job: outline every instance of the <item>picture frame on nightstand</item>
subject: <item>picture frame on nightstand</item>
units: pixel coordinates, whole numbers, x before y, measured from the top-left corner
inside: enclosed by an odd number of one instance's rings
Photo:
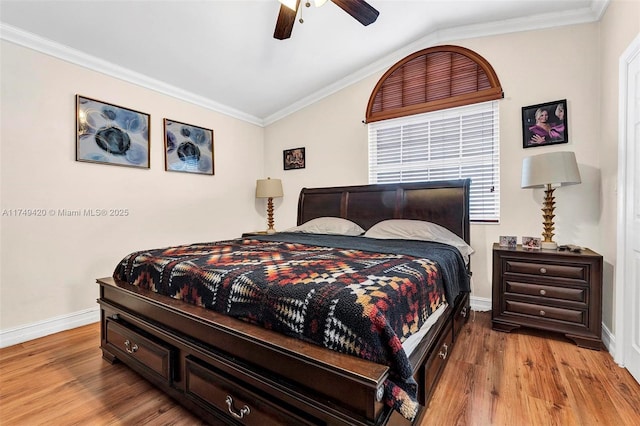
[[[524,236],[522,238],[522,247],[526,249],[530,249],[537,250],[541,249],[541,238]]]
[[[500,236],[499,241],[499,245],[502,247],[508,247],[513,248],[517,247],[517,237],[515,236]]]

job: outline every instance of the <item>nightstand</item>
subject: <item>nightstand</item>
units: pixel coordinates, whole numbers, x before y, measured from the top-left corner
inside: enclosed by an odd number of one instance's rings
[[[565,251],[524,249],[519,245],[515,248],[502,247],[497,244],[493,244],[493,255],[492,327],[496,330],[508,332],[520,327],[528,327],[562,333],[579,346],[598,350],[602,348],[601,331],[602,276],[603,264],[602,256],[586,248],[577,254]]]

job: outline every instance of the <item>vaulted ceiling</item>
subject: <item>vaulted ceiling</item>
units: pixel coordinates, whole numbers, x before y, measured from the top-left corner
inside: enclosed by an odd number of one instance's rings
[[[609,0],[367,0],[380,14],[376,22],[368,26],[363,26],[330,1],[320,8],[301,6],[304,23],[295,22],[291,39],[279,40],[272,38],[280,4],[277,0],[134,1],[66,0],[34,1],[2,0],[0,4],[0,34],[3,39],[27,46],[185,100],[262,125],[270,123],[301,107],[360,79],[386,69],[403,57],[422,48],[463,38],[594,21],[598,20]]]

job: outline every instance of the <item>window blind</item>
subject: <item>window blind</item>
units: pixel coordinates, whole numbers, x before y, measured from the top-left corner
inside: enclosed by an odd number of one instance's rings
[[[476,104],[369,123],[369,183],[385,183],[445,180],[463,178],[471,178],[470,196],[470,219],[475,222],[497,222],[499,218],[499,112],[497,100]]]
[[[482,56],[468,49],[458,46],[445,45],[431,47],[411,54],[395,64],[380,79],[373,90],[367,106],[366,117],[367,123],[450,108],[499,99],[503,96],[499,80],[492,67]]]

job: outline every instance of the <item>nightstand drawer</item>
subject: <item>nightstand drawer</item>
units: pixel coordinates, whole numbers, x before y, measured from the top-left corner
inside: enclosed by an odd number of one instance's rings
[[[527,315],[539,318],[551,319],[565,321],[580,324],[584,324],[584,311],[569,309],[520,302],[508,300],[505,301],[506,307],[505,311],[515,313]]]
[[[508,280],[505,280],[505,290],[507,293],[511,293],[534,296],[545,298],[550,298],[587,303],[587,292],[586,288],[577,288],[553,286],[526,283]]]
[[[505,262],[505,273],[516,273],[543,276],[547,276],[574,279],[585,281],[587,280],[588,272],[586,265],[566,265],[547,263],[524,262],[507,259]]]

